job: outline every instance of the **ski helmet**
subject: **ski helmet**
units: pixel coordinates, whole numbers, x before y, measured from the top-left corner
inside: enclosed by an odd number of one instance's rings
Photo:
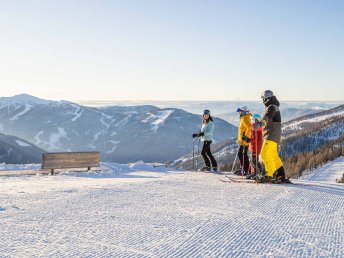
[[[207,109],[203,111],[203,115],[207,114],[210,115],[211,115],[211,114],[210,110],[207,110]]]
[[[261,95],[262,100],[265,101],[265,100],[270,98],[274,96],[274,93],[270,90],[265,90]]]
[[[242,106],[244,107],[239,107],[237,110],[237,112],[240,112],[249,113],[250,110],[249,109],[247,106]]]

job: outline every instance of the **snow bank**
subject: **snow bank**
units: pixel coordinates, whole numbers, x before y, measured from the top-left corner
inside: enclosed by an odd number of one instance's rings
[[[3,163],[1,164],[0,165],[0,171],[13,171],[30,170],[39,170],[41,168],[41,164],[7,164]]]

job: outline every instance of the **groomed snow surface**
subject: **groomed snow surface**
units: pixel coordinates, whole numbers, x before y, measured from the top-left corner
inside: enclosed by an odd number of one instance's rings
[[[129,165],[104,164],[104,172],[64,173],[54,176],[24,176],[0,177],[0,257],[344,257],[344,187],[339,184],[307,181],[308,185],[295,184],[291,185],[265,185],[225,183],[219,181],[220,175],[202,173],[173,171],[154,165],[138,163]]]

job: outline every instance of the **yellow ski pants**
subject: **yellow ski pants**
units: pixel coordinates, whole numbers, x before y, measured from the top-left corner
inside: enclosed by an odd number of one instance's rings
[[[283,164],[278,154],[278,145],[276,142],[268,140],[264,140],[261,153],[261,158],[265,166],[267,172],[267,176],[272,177],[275,171],[279,169],[279,168],[283,166]]]

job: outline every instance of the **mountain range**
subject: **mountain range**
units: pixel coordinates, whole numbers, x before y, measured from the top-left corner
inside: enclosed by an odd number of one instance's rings
[[[31,143],[48,152],[65,151],[92,151],[96,150],[102,152],[102,160],[121,163],[134,162],[140,160],[147,162],[164,162],[175,159],[190,152],[192,145],[192,133],[199,131],[201,124],[201,116],[190,113],[180,109],[172,108],[159,108],[151,105],[133,106],[89,107],[66,101],[53,101],[41,99],[28,95],[19,95],[12,97],[0,98],[0,131],[4,134],[13,135]],[[221,119],[215,117],[215,143],[224,141],[226,139],[235,137],[237,128]]]

